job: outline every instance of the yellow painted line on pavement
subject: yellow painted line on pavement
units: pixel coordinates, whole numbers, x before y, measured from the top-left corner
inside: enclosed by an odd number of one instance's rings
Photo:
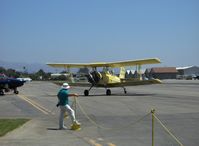
[[[107,143],[108,146],[116,146],[116,145],[111,143]]]
[[[89,143],[90,143],[95,146],[102,146],[102,145],[98,143],[97,144],[95,140],[91,139],[89,139]]]
[[[90,145],[95,146],[103,146],[103,145],[98,143],[94,140],[88,137],[87,137],[82,138],[90,144]],[[97,141],[101,141],[102,142],[107,146],[116,146],[116,145],[110,142],[104,142],[106,141],[102,138],[98,138]]]
[[[39,104],[35,101],[31,99],[26,96],[22,95],[23,96],[28,100],[34,104],[39,107],[45,111],[49,113],[50,113],[52,112],[43,106]]]
[[[34,101],[23,95],[17,95],[18,97],[27,102],[37,109],[43,113],[47,115],[50,114],[48,112],[50,111],[48,110]]]

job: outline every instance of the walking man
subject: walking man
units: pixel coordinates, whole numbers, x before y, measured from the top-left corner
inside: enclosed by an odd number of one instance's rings
[[[72,123],[80,126],[80,124],[76,119],[75,115],[75,111],[71,108],[69,104],[69,100],[68,98],[69,96],[73,96],[78,97],[78,94],[69,94],[69,91],[70,87],[68,83],[63,83],[63,84],[57,95],[59,101],[58,102],[57,106],[61,107],[60,108],[59,124],[59,128],[60,130],[64,130],[68,128],[64,126],[64,115],[66,111],[69,115],[71,119]]]

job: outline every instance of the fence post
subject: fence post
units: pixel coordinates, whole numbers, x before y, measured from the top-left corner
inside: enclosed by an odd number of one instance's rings
[[[154,121],[155,117],[154,119],[155,109],[153,109],[151,110],[152,116],[152,146],[154,146],[154,131],[155,133],[154,128],[155,128],[154,125]]]

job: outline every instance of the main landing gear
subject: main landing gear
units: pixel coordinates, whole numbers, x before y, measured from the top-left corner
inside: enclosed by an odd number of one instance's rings
[[[4,91],[7,92],[8,92],[12,90],[7,88],[3,90],[2,88],[0,91],[0,95],[5,95]],[[18,92],[17,88],[12,89],[14,92],[14,94],[19,94],[19,90]]]
[[[111,90],[109,89],[106,90],[106,95],[111,95]]]
[[[91,90],[94,85],[94,83],[89,89],[89,90],[85,90],[84,93],[85,96],[88,96],[89,95],[89,91]]]
[[[18,88],[14,88],[14,93],[17,94],[20,92],[16,89]]]
[[[106,95],[111,95],[111,90],[110,89],[106,89]],[[89,92],[91,88],[89,90],[85,90],[84,93],[85,96],[89,96]]]
[[[89,94],[89,90],[85,90],[84,93],[85,96],[88,96]]]
[[[85,90],[84,93],[85,96],[89,96],[89,93],[92,88],[94,85],[92,85],[89,90]],[[111,95],[111,90],[106,88],[106,95],[109,96]],[[122,87],[124,91],[124,94],[127,94],[126,88],[124,87]]]

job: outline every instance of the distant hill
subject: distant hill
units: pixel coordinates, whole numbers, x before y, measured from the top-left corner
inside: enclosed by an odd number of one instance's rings
[[[45,71],[46,72],[51,72],[53,73],[62,71],[64,69],[57,69],[50,67],[45,64],[37,63],[24,63],[18,62],[18,63],[2,61],[0,59],[0,67],[3,67],[7,69],[12,68],[10,69],[15,69],[17,71],[27,71],[28,73],[32,73],[36,72],[41,69]]]

